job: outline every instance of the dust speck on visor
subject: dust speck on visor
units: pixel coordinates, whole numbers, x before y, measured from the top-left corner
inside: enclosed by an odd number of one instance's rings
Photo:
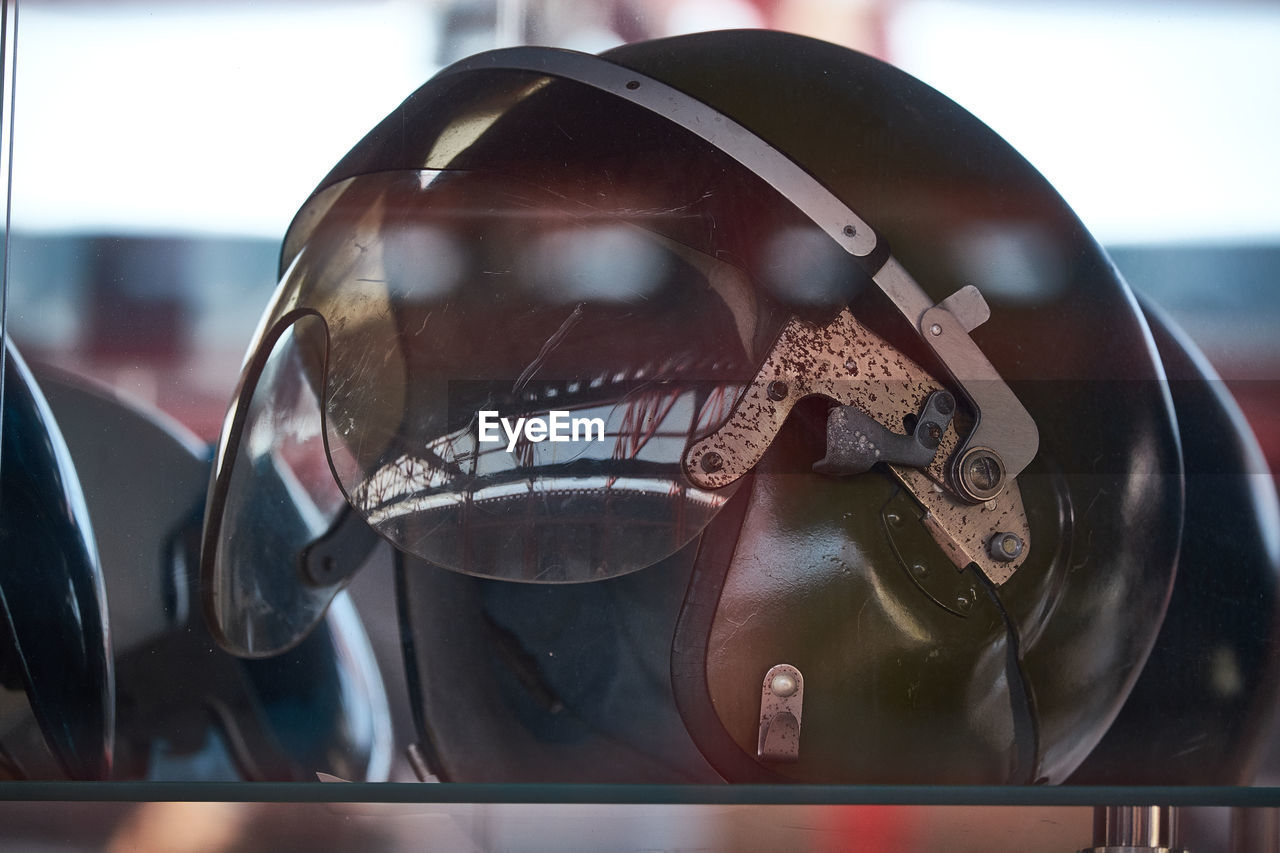
[[[655,91],[655,83],[601,59],[557,50],[498,52],[440,74],[414,97],[435,96],[409,142],[374,131],[345,161],[347,176],[323,186],[299,213],[284,244],[285,273],[255,342],[221,444],[207,520],[203,570],[206,609],[226,645],[244,654],[271,654],[300,640],[353,569],[305,559],[309,545],[360,520],[405,552],[455,572],[527,582],[570,583],[611,577],[653,566],[698,536],[738,484],[700,482],[686,465],[689,447],[725,426],[789,323],[831,324],[857,299],[897,301],[913,285],[861,220],[847,246],[772,179],[661,108],[618,94]],[[957,371],[945,350],[935,347],[931,357],[967,393],[963,450],[979,430],[1002,422],[980,402],[1009,392],[979,352]],[[920,316],[942,311],[951,343],[977,351],[953,313],[924,301]],[[1004,459],[1008,483],[1029,459],[1024,432]],[[377,172],[360,169],[361,150],[379,146]],[[898,316],[888,333],[922,338]],[[918,410],[934,383],[892,418]],[[730,140],[762,143],[738,127]],[[598,133],[604,115],[617,133]],[[358,562],[359,548],[340,556]]]

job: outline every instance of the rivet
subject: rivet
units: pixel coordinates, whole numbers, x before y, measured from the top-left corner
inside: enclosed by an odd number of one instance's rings
[[[856,228],[852,225],[846,225],[843,230],[843,233],[848,237],[852,237],[856,235]]]
[[[791,675],[784,672],[774,675],[770,682],[770,690],[776,695],[784,698],[789,697],[795,694],[797,690],[797,684],[795,680]]]
[[[928,449],[936,449],[939,445],[942,434],[942,428],[936,423],[929,421],[923,425],[924,434],[920,443]]]
[[[766,390],[767,395],[771,401],[779,402],[788,396],[789,390],[787,383],[779,380],[774,380],[769,383]]]
[[[929,330],[931,335],[936,336],[941,335],[943,330],[941,326],[935,323],[930,326]]]
[[[720,454],[715,451],[707,451],[701,458],[699,463],[702,471],[709,474],[717,472],[723,468],[723,460]]]

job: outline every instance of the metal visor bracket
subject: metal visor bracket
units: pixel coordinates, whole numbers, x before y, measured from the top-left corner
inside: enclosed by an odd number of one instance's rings
[[[847,307],[826,325],[819,326],[794,318],[785,326],[757,374],[720,428],[690,443],[683,460],[687,478],[700,488],[720,489],[736,481],[760,462],[796,402],[815,394],[861,411],[883,430],[906,441],[903,424],[914,419],[918,436],[923,421],[949,400],[944,388],[926,371],[856,319]],[[973,563],[995,584],[1003,584],[1024,562],[1030,549],[1030,531],[1017,483],[1007,476],[997,494],[976,506],[959,493],[947,474],[955,462],[969,463],[973,453],[962,440],[949,413],[930,422],[938,425],[936,452],[919,468],[885,457],[885,465],[926,511],[922,522],[959,569]],[[993,547],[1014,536],[1020,547]],[[821,473],[834,453],[828,448],[828,457],[816,466]]]

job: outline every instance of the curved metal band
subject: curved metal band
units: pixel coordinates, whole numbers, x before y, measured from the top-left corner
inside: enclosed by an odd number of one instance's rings
[[[793,161],[746,128],[702,102],[666,84],[592,54],[542,47],[518,47],[485,52],[446,67],[438,76],[477,70],[514,70],[536,72],[581,83],[616,96],[652,112],[698,136],[751,171],[792,202],[849,253],[860,258],[873,254],[879,240],[870,226]],[[921,290],[919,296],[925,303],[916,316],[932,305]]]
[[[653,78],[595,55],[554,48],[526,46],[484,52],[446,67],[438,76],[484,70],[510,70],[540,73],[577,82],[611,94],[658,115],[696,135],[758,176],[805,214],[847,252],[858,258],[872,279],[935,352],[965,392],[976,411],[976,422],[955,458],[971,447],[988,447],[1001,457],[1010,482],[1032,460],[1038,448],[1038,431],[1033,420],[958,321],[938,323],[939,312],[951,316],[945,307],[937,306],[914,278],[885,249],[883,242],[870,225],[794,161],[743,126],[703,102]],[[930,335],[929,329],[940,324],[947,333]]]

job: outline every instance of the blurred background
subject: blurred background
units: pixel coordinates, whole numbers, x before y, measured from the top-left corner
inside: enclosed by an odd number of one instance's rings
[[[1027,4],[1003,0],[372,0],[170,2],[20,0],[6,328],[27,358],[97,379],[176,418],[207,442],[216,439],[249,339],[274,287],[279,244],[295,211],[326,172],[363,134],[441,66],[480,50],[529,42],[598,51],[623,42],[708,29],[766,26],[816,36],[889,60],[950,96],[1002,134],[1059,189],[1134,286],[1166,308],[1210,357],[1249,417],[1274,472],[1280,462],[1280,301],[1272,298],[1280,272],[1280,50],[1280,5],[1267,2],[1072,0]],[[59,806],[5,805],[5,847],[96,849],[112,836],[127,849],[240,849],[250,826],[270,849],[309,849],[322,839],[362,849],[398,849],[416,839],[435,849],[744,849],[1077,849],[1089,841],[1090,809],[971,809],[767,807],[374,807],[87,804]],[[395,706],[401,677],[394,619],[366,619]],[[390,607],[388,572],[365,572],[358,579],[357,604],[375,611]],[[1202,819],[1225,827],[1225,809]]]
[[[596,51],[626,41],[715,28],[773,27],[821,37],[885,58],[942,91],[986,121],[1045,174],[1111,254],[1131,283],[1171,311],[1210,357],[1245,406],[1273,464],[1280,456],[1272,392],[1280,350],[1271,343],[1280,305],[1268,297],[1280,256],[1280,173],[1274,142],[1280,135],[1280,6],[1266,2],[1095,2],[1079,0],[1025,4],[995,0],[442,0],[94,3],[77,0],[20,0],[8,328],[28,357],[91,374],[173,414],[205,439],[215,437],[251,334],[273,288],[280,240],[294,213],[321,177],[363,134],[441,66],[479,50],[522,42]]]

